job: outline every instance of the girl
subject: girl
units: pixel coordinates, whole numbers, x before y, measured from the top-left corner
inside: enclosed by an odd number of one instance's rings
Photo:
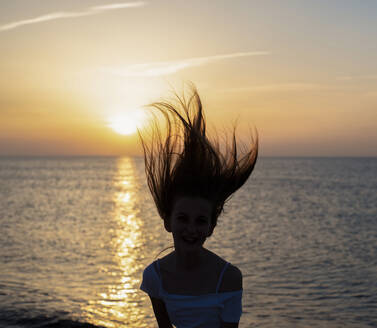
[[[174,241],[174,251],[150,264],[144,271],[142,284],[140,288],[150,296],[156,319],[160,328],[169,328],[173,325],[179,328],[214,328],[237,327],[242,311],[241,303],[242,293],[242,275],[240,270],[203,246],[206,239],[212,235],[226,200],[243,185],[253,171],[257,159],[258,145],[257,139],[250,149],[240,157],[238,153],[234,128],[231,146],[227,144],[225,155],[221,152],[218,140],[211,141],[207,138],[205,121],[199,96],[195,87],[189,100],[177,97],[177,103],[158,102],[151,105],[162,113],[166,121],[166,137],[163,136],[155,120],[153,137],[150,145],[141,137],[144,152],[145,166],[148,185],[167,232],[171,233]]]

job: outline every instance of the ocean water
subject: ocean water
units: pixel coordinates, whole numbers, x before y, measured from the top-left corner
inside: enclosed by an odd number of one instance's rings
[[[172,244],[170,235],[164,230],[146,185],[142,158],[0,158],[0,327],[157,327],[148,297],[139,290],[143,268],[164,248]],[[244,297],[240,327],[377,327],[377,158],[260,158],[251,179],[227,204],[212,237],[206,242],[206,246],[239,267],[243,273]]]

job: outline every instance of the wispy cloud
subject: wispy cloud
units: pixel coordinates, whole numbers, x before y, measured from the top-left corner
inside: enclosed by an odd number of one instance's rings
[[[83,11],[77,12],[55,12],[32,18],[13,22],[0,26],[0,32],[7,31],[26,25],[39,23],[58,19],[73,18],[79,17],[96,15],[101,13],[105,11],[115,10],[127,8],[133,8],[145,6],[147,2],[141,1],[135,1],[137,2],[116,3],[98,6],[90,7]]]
[[[160,76],[172,74],[184,69],[191,67],[200,66],[222,60],[231,59],[242,57],[256,56],[261,55],[267,55],[270,53],[266,51],[256,51],[254,52],[243,52],[221,55],[217,55],[205,57],[199,57],[191,58],[180,60],[163,62],[147,63],[130,65],[125,67],[102,67],[100,71],[111,74],[121,76]]]

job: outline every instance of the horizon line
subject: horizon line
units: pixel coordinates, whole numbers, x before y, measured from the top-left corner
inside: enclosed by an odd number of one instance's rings
[[[38,154],[34,155],[26,154],[8,155],[0,154],[0,159],[3,158],[77,158],[90,157],[119,158],[124,157],[143,158],[143,154],[137,155],[114,155],[92,154],[44,154],[46,155]],[[377,155],[259,155],[258,158],[377,158]]]

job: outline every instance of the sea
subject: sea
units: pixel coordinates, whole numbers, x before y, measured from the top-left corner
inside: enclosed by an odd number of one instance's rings
[[[144,268],[165,248],[172,245],[171,235],[165,231],[146,184],[143,159],[137,157],[3,157],[0,160],[0,327],[15,328],[66,327],[157,327],[149,299],[139,288]],[[250,180],[227,202],[213,235],[206,242],[205,246],[241,269],[243,275],[243,311],[239,327],[304,327],[377,327],[377,158],[292,158],[260,157]]]

